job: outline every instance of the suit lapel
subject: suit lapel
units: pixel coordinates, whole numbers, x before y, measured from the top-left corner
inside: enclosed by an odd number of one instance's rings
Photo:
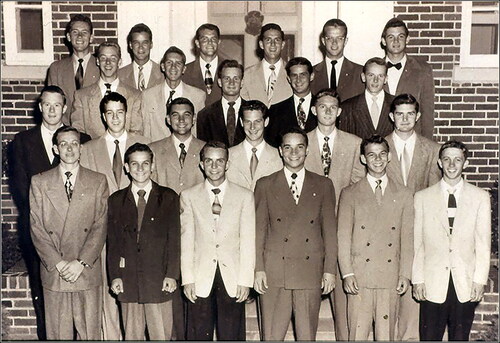
[[[104,174],[108,176],[108,180],[111,180],[114,188],[112,189],[119,189],[119,186],[116,181],[114,176],[111,162],[109,158],[109,154],[107,148],[107,144],[105,136],[101,136],[98,143],[95,150],[94,157],[96,161],[97,171]]]
[[[33,131],[35,143],[37,143],[30,146],[30,149],[33,149],[34,154],[32,155],[37,156],[41,156],[44,162],[43,165],[46,167],[43,169],[50,169],[51,164],[52,166],[52,161],[50,161],[46,151],[41,133],[41,125],[37,126],[35,130]],[[53,156],[56,158],[56,155]]]
[[[309,153],[308,158],[312,159],[311,160],[311,164],[313,165],[312,170],[322,170],[321,153],[321,151],[318,142],[318,138],[317,131],[313,130],[310,135],[309,144]],[[332,165],[333,163],[333,159],[334,155],[332,153]]]
[[[443,195],[441,191],[441,186],[439,182],[432,186],[431,185],[433,193],[432,198],[436,200],[433,207],[434,213],[435,218],[440,222],[443,229],[449,237],[449,225],[447,213],[447,205],[445,202]]]
[[[389,169],[387,170],[392,170],[391,175],[392,178],[396,181],[401,184],[405,184],[404,183],[402,175],[401,164],[394,142],[393,137],[394,133],[391,133],[386,139],[389,145],[389,150],[392,151],[392,158],[387,167]],[[411,167],[410,169],[410,174],[411,172]],[[415,157],[415,152],[414,155]]]
[[[66,230],[66,227],[70,226],[72,229],[74,225],[74,220],[78,220],[79,216],[77,213],[81,213],[82,207],[82,201],[86,201],[86,198],[88,194],[88,189],[89,185],[92,185],[92,181],[87,173],[87,171],[84,167],[80,166],[75,182],[71,200],[68,208],[65,222],[63,231],[61,235],[61,241],[64,241],[64,235],[66,231],[70,234],[72,234],[72,230]]]
[[[240,144],[234,150],[235,155],[234,158],[234,162],[236,167],[247,181],[249,183],[247,184],[252,184],[252,180],[250,172],[250,168],[248,160],[246,157],[246,154],[244,148],[242,144]],[[256,174],[258,173],[261,162],[260,160],[257,166]],[[263,154],[261,157],[261,161],[263,159],[262,158]]]
[[[296,211],[296,204],[289,187],[286,178],[285,174],[283,169],[278,173],[276,175],[275,185],[274,189],[275,191],[274,196],[277,202],[281,204],[287,211],[289,216],[293,216]],[[300,202],[300,197],[299,200]]]
[[[62,67],[60,71],[62,76],[63,75],[71,75],[73,76],[68,78],[64,78],[62,79],[67,79],[68,81],[67,85],[69,93],[73,94],[76,90],[75,77],[74,79],[75,71],[73,67],[73,60],[72,56],[69,56],[68,58],[64,60],[65,62]],[[89,68],[89,66],[91,62],[89,59],[89,63],[87,65],[87,71]],[[87,75],[84,75],[84,82],[85,80],[85,76]],[[72,109],[68,109],[69,112]]]
[[[175,170],[175,175],[179,175],[181,171],[180,163],[178,157],[177,151],[172,136],[169,136],[164,147],[166,156],[172,156],[175,158],[171,158],[167,159],[168,166],[167,170],[171,168]],[[190,146],[191,148],[191,143]]]
[[[323,61],[319,63],[317,69],[316,68],[315,78],[316,83],[321,85],[323,84],[327,85],[328,83],[328,78],[326,64],[325,60],[323,58]],[[317,77],[318,79],[317,81],[316,79]]]
[[[331,166],[329,172],[329,177],[333,177],[336,175],[344,175],[343,171],[346,167],[346,163],[343,159],[346,152],[345,152],[347,147],[345,146],[343,138],[344,138],[344,133],[337,129],[336,130],[336,135],[334,141],[332,154],[331,161]],[[321,160],[319,157],[319,164],[321,165]],[[337,192],[341,192],[338,189]]]
[[[375,132],[376,130],[371,117],[364,93],[360,95],[360,100],[358,103],[358,110],[360,114],[360,119],[358,122],[359,125],[361,125],[365,126],[366,132]]]
[[[261,61],[256,71],[257,83],[256,87],[260,87],[263,91],[265,95],[266,93],[267,95],[266,82],[264,78],[264,73],[263,62]],[[279,81],[278,75],[277,78]]]
[[[141,232],[145,232],[142,230],[147,230],[147,226],[145,224],[149,221],[155,221],[154,214],[159,213],[159,209],[158,208],[160,203],[158,185],[153,182],[151,192],[148,198],[144,212],[141,225]]]
[[[48,197],[53,206],[64,221],[65,217],[66,218],[69,206],[69,204],[63,180],[60,174],[60,169],[57,167],[49,171],[49,173],[52,173],[50,184],[48,185],[47,192]]]
[[[218,101],[220,102],[217,105],[217,109],[215,112],[213,116],[211,116],[213,122],[213,126],[214,130],[220,131],[220,134],[224,137],[224,141],[227,142],[229,141],[225,122],[223,110],[222,101]]]
[[[457,228],[459,231],[462,226],[460,224],[466,222],[466,218],[469,214],[469,212],[473,205],[471,202],[472,195],[469,192],[469,185],[464,179],[464,183],[461,196],[460,195],[460,200],[458,204],[454,221],[453,232],[455,234]]]
[[[389,119],[388,115],[390,111],[391,99],[390,95],[388,93],[384,92],[384,99],[382,108],[377,126],[377,132],[387,132],[392,130],[392,125]]]
[[[212,204],[209,196],[205,187],[205,182],[199,183],[201,184],[196,185],[197,189],[196,194],[200,195],[193,200],[196,201],[196,206],[200,215],[203,219],[202,222],[207,223],[203,226],[208,230],[212,230],[212,225],[214,222],[214,216],[212,213]],[[224,202],[222,205],[221,216],[224,209]],[[231,204],[226,203],[227,206]],[[223,201],[226,202],[226,199]]]
[[[410,184],[410,180],[414,181],[416,175],[420,174],[421,170],[425,168],[425,164],[427,159],[427,152],[422,148],[421,139],[417,134],[416,138],[414,150],[409,171],[408,178],[408,184]]]

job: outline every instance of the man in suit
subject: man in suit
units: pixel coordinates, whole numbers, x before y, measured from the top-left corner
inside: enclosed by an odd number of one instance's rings
[[[49,68],[47,78],[47,85],[55,85],[60,87],[66,96],[67,100],[67,110],[64,111],[63,122],[66,126],[70,124],[70,113],[74,99],[74,93],[78,89],[92,85],[99,80],[99,70],[96,63],[96,59],[92,54],[90,45],[93,40],[93,26],[89,17],[81,14],[74,15],[66,26],[65,37],[71,46],[71,55],[60,60],[52,63]]]
[[[413,201],[411,191],[390,179],[386,173],[386,168],[391,158],[387,141],[381,136],[375,135],[362,141],[361,146],[361,160],[366,165],[368,173],[364,179],[343,189],[341,193],[338,214],[338,225],[339,263],[342,276],[344,289],[348,295],[348,312],[349,340],[367,341],[374,326],[373,336],[375,340],[394,340],[398,298],[408,290],[410,284],[413,236]]]
[[[405,93],[412,94],[420,104],[422,117],[416,128],[416,132],[429,139],[433,139],[434,119],[434,96],[435,94],[432,67],[425,61],[406,54],[406,47],[410,40],[407,26],[400,18],[391,18],[386,24],[382,33],[381,43],[386,52],[385,60],[388,66],[388,81],[385,90],[392,95],[397,95]]]
[[[37,333],[39,340],[46,340],[43,295],[40,273],[40,260],[33,245],[30,233],[29,215],[30,211],[29,202],[29,190],[32,176],[51,169],[59,164],[59,156],[54,155],[52,147],[52,137],[55,131],[63,125],[62,118],[66,108],[66,98],[62,89],[57,86],[47,86],[42,90],[39,102],[39,109],[42,115],[42,123],[28,130],[17,133],[12,143],[12,153],[9,159],[12,170],[10,177],[11,182],[10,189],[17,207],[19,215],[18,220],[18,233],[20,246],[29,276],[31,294],[37,322]],[[91,139],[88,135],[80,134],[81,144]]]
[[[257,180],[264,176],[269,175],[281,169],[283,165],[277,149],[274,148],[264,141],[264,132],[269,120],[266,106],[258,100],[251,100],[244,103],[240,108],[240,121],[245,133],[245,140],[241,143],[229,149],[229,160],[230,164],[227,173],[228,180],[252,191],[254,191]]]
[[[117,92],[124,96],[127,100],[126,129],[131,132],[142,134],[143,130],[143,125],[140,113],[141,104],[140,91],[128,86],[119,79],[117,74],[118,68],[121,63],[121,50],[119,45],[114,42],[102,42],[97,49],[97,62],[100,72],[100,77],[98,81],[92,85],[81,89],[75,92],[75,97],[70,119],[72,125],[76,128],[88,134],[93,138],[101,137],[106,131],[104,123],[103,123],[99,106],[101,99],[108,93],[113,92]]]
[[[130,87],[137,89],[142,92],[144,90],[152,87],[163,82],[164,78],[159,65],[150,59],[150,52],[153,46],[152,33],[149,27],[143,23],[139,23],[132,27],[127,37],[128,50],[131,54],[132,62],[118,70],[118,78]]]
[[[438,163],[444,174],[440,182],[415,194],[414,260],[412,273],[413,295],[420,302],[420,340],[439,341],[443,339],[444,330],[448,327],[448,341],[468,341],[476,306],[483,296],[488,279],[490,264],[491,234],[491,206],[489,193],[461,179],[463,170],[468,167],[468,149],[462,142],[449,141],[440,146]]]
[[[392,125],[389,119],[390,106],[394,97],[382,89],[387,80],[387,67],[385,61],[377,57],[369,59],[365,64],[361,76],[362,80],[365,84],[365,90],[364,92],[341,103],[342,115],[338,119],[338,127],[342,130],[356,135],[362,138],[368,138],[375,134],[385,137],[392,132]]]
[[[154,167],[153,153],[147,145],[136,143],[128,148],[125,154],[125,168],[132,180],[130,186],[120,190],[110,196],[109,201],[108,228],[108,263],[111,282],[111,291],[118,296],[123,313],[123,321],[126,340],[143,340],[146,326],[151,340],[169,340],[173,338],[173,318],[177,313],[173,311],[172,293],[177,290],[177,282],[180,276],[180,236],[179,197],[173,190],[158,185],[150,179]]]
[[[167,126],[165,120],[167,112],[166,107],[172,100],[181,97],[189,99],[194,105],[195,116],[204,106],[205,100],[205,93],[199,89],[192,86],[188,85],[181,80],[182,76],[186,69],[185,63],[186,59],[184,52],[175,46],[171,46],[165,51],[160,64],[161,69],[165,76],[165,82],[164,82],[144,91],[142,95],[142,119],[144,123],[144,135],[153,141],[157,141],[170,136],[171,132]],[[197,132],[192,132],[195,136]]]
[[[259,49],[263,50],[264,57],[260,62],[245,69],[245,73],[246,77],[244,81],[241,93],[243,99],[248,100],[258,100],[269,106],[280,102],[288,98],[292,95],[292,90],[287,81],[284,66],[284,62],[281,57],[281,53],[285,45],[285,36],[283,31],[279,25],[274,23],[268,23],[261,28],[260,34],[258,40]]]
[[[33,176],[30,189],[30,203],[31,233],[34,245],[40,257],[42,264],[40,268],[44,297],[46,316],[47,340],[73,340],[75,328],[79,340],[97,340],[101,339],[102,277],[100,256],[106,237],[106,225],[108,188],[105,176],[89,170],[79,165],[80,149],[80,133],[73,127],[61,127],[53,135],[55,153],[60,156],[60,165],[46,172]]]
[[[295,332],[298,340],[315,340],[318,325],[321,295],[330,293],[335,286],[335,278],[337,259],[337,233],[335,210],[335,191],[331,180],[308,171],[303,167],[308,153],[308,140],[305,132],[297,128],[292,128],[285,132],[279,150],[284,162],[284,169],[258,180],[255,191],[256,203],[256,267],[254,288],[260,295],[264,340],[284,340],[292,315],[295,319]]]
[[[234,60],[223,60],[220,65],[217,76],[217,82],[222,90],[222,98],[208,106],[198,113],[197,124],[197,137],[202,140],[207,142],[213,140],[223,142],[229,147],[235,146],[244,140],[245,134],[241,125],[238,119],[241,105],[245,102],[240,95],[244,70],[243,66]]]
[[[362,66],[347,59],[344,55],[344,49],[348,40],[347,34],[348,32],[347,25],[341,19],[330,19],[324,24],[321,35],[321,43],[323,47],[325,55],[325,59],[314,66],[314,71],[315,77],[311,84],[311,89],[313,94],[317,94],[321,89],[330,88],[337,91],[341,102],[363,92],[364,88],[361,78]]]
[[[336,91],[327,88],[318,92],[311,109],[318,121],[318,128],[308,133],[309,147],[310,152],[306,158],[305,165],[306,169],[331,179],[334,185],[336,198],[336,211],[337,211],[340,193],[343,188],[362,179],[366,174],[364,166],[361,164],[359,148],[361,141],[359,137],[340,130],[335,127],[335,120],[341,112],[339,97]],[[333,306],[336,341],[348,341],[347,308],[347,297],[342,287],[336,287],[330,295]],[[335,284],[341,285],[340,272],[337,268]]]
[[[186,84],[193,86],[204,91],[206,95],[204,107],[209,105],[220,99],[222,94],[220,85],[214,82],[214,77],[217,73],[221,60],[218,55],[218,49],[220,42],[220,30],[217,25],[206,23],[197,28],[194,42],[198,55],[193,62],[188,63],[182,79]]]
[[[191,130],[194,123],[194,106],[190,100],[182,97],[173,100],[167,107],[167,115],[166,119],[169,126],[172,131],[172,135],[159,141],[154,142],[149,145],[154,154],[155,167],[152,173],[152,180],[156,182],[161,186],[172,188],[178,195],[184,190],[204,181],[203,173],[199,166],[199,154],[205,143],[193,136]]]
[[[185,295],[189,301],[187,307],[187,340],[213,340],[214,326],[217,331],[217,340],[245,340],[245,301],[253,284],[255,261],[255,208],[253,192],[228,181],[225,175],[228,165],[228,150],[224,143],[218,142],[208,142],[200,152],[201,161],[200,165],[207,177],[205,181],[181,193],[181,272]]]
[[[317,124],[317,117],[310,111],[315,98],[312,94],[310,85],[315,76],[311,62],[305,58],[301,57],[295,57],[286,64],[287,79],[293,91],[293,95],[287,99],[271,106],[269,110],[270,121],[265,133],[266,141],[274,147],[279,147],[281,142],[279,140],[281,133],[286,131],[292,127],[297,127],[309,132],[316,128]]]

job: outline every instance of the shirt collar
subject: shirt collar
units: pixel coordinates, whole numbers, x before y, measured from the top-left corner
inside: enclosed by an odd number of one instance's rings
[[[185,146],[185,150],[187,151],[192,140],[193,136],[191,133],[190,137],[183,142],[182,142],[173,134],[172,133],[172,137],[175,147],[180,149],[179,146],[180,143],[183,143]]]
[[[43,123],[40,125],[41,127],[42,134],[53,135],[57,129],[53,131],[49,130]],[[58,128],[61,128],[59,127],[63,126],[63,124],[62,122]]]
[[[449,193],[449,191],[453,191],[454,189],[454,194],[456,195],[462,191],[464,185],[464,181],[463,178],[454,186],[449,185],[444,179],[443,177],[440,182],[440,185],[442,192],[446,194],[446,197]]]
[[[131,182],[131,191],[135,198],[136,197],[138,196],[137,192],[142,189],[146,192],[147,196],[146,198],[148,197],[152,189],[152,182],[150,179],[144,188],[140,188],[133,182]]]
[[[381,186],[382,190],[382,192],[385,192],[385,190],[388,184],[388,180],[387,173],[385,174],[380,178],[376,178],[367,173],[366,178],[367,176],[367,181],[368,181],[373,191],[375,191],[375,188],[377,185],[376,181],[378,180],[382,180]]]
[[[299,182],[299,180],[304,180],[305,174],[305,169],[304,167],[299,171],[294,173],[297,174],[296,182]],[[287,181],[292,180],[292,174],[295,172],[290,171],[286,166],[282,169],[284,169],[284,172],[287,179]]]
[[[274,63],[276,75],[278,72],[281,68],[282,63],[282,59],[281,58],[275,63]],[[271,65],[264,57],[262,60],[264,69],[268,70],[270,65]]]
[[[89,53],[83,57],[83,61],[82,64],[87,64],[89,61],[92,55],[89,51]],[[79,57],[78,57],[74,54],[72,55],[73,61],[74,63],[79,64]]]
[[[252,148],[254,148],[253,144],[252,146],[246,139],[243,142],[243,146],[247,154],[247,156],[252,156]],[[263,150],[265,145],[265,140],[261,140],[263,141],[256,146],[254,147],[257,149],[256,154],[259,157]]]
[[[344,60],[344,56],[343,55],[338,59],[336,60],[337,62],[335,66],[337,68],[342,66]],[[325,61],[327,65],[331,66],[331,63],[333,60],[326,56],[325,57]]]
[[[406,144],[410,145],[414,145],[416,141],[416,134],[414,131],[412,134],[408,139],[404,140],[395,132],[393,134],[393,139],[396,146],[403,146]]]
[[[116,140],[117,140],[121,143],[126,141],[128,136],[127,132],[125,129],[124,131],[120,137],[116,138],[109,133],[109,131],[106,131],[105,137],[106,141],[113,142]]]
[[[178,86],[174,89],[170,88],[170,87],[166,81],[165,80],[164,86],[165,84],[165,94],[168,95],[169,95],[170,91],[173,90],[175,91],[174,96],[183,93],[183,82],[181,81]]]
[[[210,63],[210,69],[214,68],[214,65],[216,69],[218,65],[218,56],[216,55],[214,59],[210,62],[207,62],[200,57],[199,60],[201,70],[204,75],[206,68],[206,64],[209,63]]]
[[[142,64],[143,70],[147,70],[148,69],[152,66],[152,62],[150,58],[143,66]],[[135,70],[137,70],[138,72],[139,66],[136,61],[134,61],[132,62],[134,69]]]
[[[80,165],[79,164],[74,168],[70,170],[64,168],[62,164],[59,164],[59,167],[60,173],[64,181],[65,181],[67,177],[66,177],[65,173],[69,171],[72,173],[70,179],[74,187],[75,184],[75,181],[78,174]]]
[[[404,69],[404,68],[407,61],[407,57],[406,53],[405,53],[402,59],[398,62],[396,63],[401,63],[402,68],[398,70],[401,71]],[[397,64],[395,63],[394,62],[390,60],[388,56],[386,56],[385,60],[387,61],[385,62],[390,62],[394,64]]]
[[[217,187],[211,184],[208,179],[205,179],[205,188],[209,194],[214,194],[211,190],[216,188],[220,189],[220,194],[224,194],[227,187],[228,182],[226,177],[222,184],[218,186]]]
[[[329,142],[333,142],[337,134],[337,130],[335,126],[334,125],[334,129],[328,136],[329,138]],[[324,137],[326,137],[320,130],[317,126],[316,130],[318,138],[318,140],[322,142],[324,141]]]
[[[226,109],[226,111],[229,107],[229,101],[223,96],[222,95],[221,101],[223,105],[224,109]],[[235,100],[235,104],[232,106],[236,109],[238,109],[240,107],[241,103],[241,96]],[[238,114],[239,113],[236,113],[236,117]]]
[[[371,101],[367,103],[370,105],[371,104],[373,97],[375,97],[377,98],[377,102],[383,101],[384,97],[384,90],[382,90],[376,95],[374,95],[368,92],[368,90],[365,90],[365,96],[367,100],[369,100]]]
[[[114,92],[116,92],[119,84],[119,79],[118,77],[112,82],[111,83],[111,90]],[[98,82],[99,82],[98,84],[103,94],[106,92],[106,88],[105,84],[106,83],[101,77]]]

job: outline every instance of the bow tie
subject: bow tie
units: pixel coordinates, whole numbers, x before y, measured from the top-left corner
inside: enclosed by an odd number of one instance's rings
[[[389,61],[388,60],[387,65],[388,70],[389,68],[394,67],[398,70],[400,70],[402,66],[401,62],[400,62],[393,64],[393,63]]]

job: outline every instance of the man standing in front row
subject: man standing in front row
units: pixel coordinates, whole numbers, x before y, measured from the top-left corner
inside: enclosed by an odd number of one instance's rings
[[[260,296],[264,336],[264,340],[284,340],[292,315],[295,317],[296,336],[298,340],[314,340],[317,332],[321,299],[321,295],[330,293],[335,286],[335,278],[337,259],[337,234],[335,211],[335,191],[331,180],[306,170],[304,164],[308,150],[308,139],[305,132],[295,127],[284,133],[279,150],[285,165],[283,169],[257,181],[255,192],[257,221],[256,228],[256,267],[254,287]]]
[[[72,127],[60,127],[53,136],[54,152],[60,156],[60,165],[46,172],[33,176],[30,190],[31,232],[34,245],[41,259],[41,274],[45,305],[47,340],[72,340],[75,328],[80,340],[101,340],[102,285],[101,262],[100,258],[106,237],[106,225],[108,188],[105,176],[87,169],[79,165],[80,149],[80,133]]]
[[[415,194],[414,260],[412,273],[413,295],[420,303],[420,340],[441,341],[448,325],[448,341],[468,341],[476,306],[483,296],[484,287],[487,283],[490,264],[491,234],[491,203],[487,192],[463,180],[462,173],[468,165],[468,149],[462,142],[448,141],[440,147],[438,163],[444,175],[440,182]]]

